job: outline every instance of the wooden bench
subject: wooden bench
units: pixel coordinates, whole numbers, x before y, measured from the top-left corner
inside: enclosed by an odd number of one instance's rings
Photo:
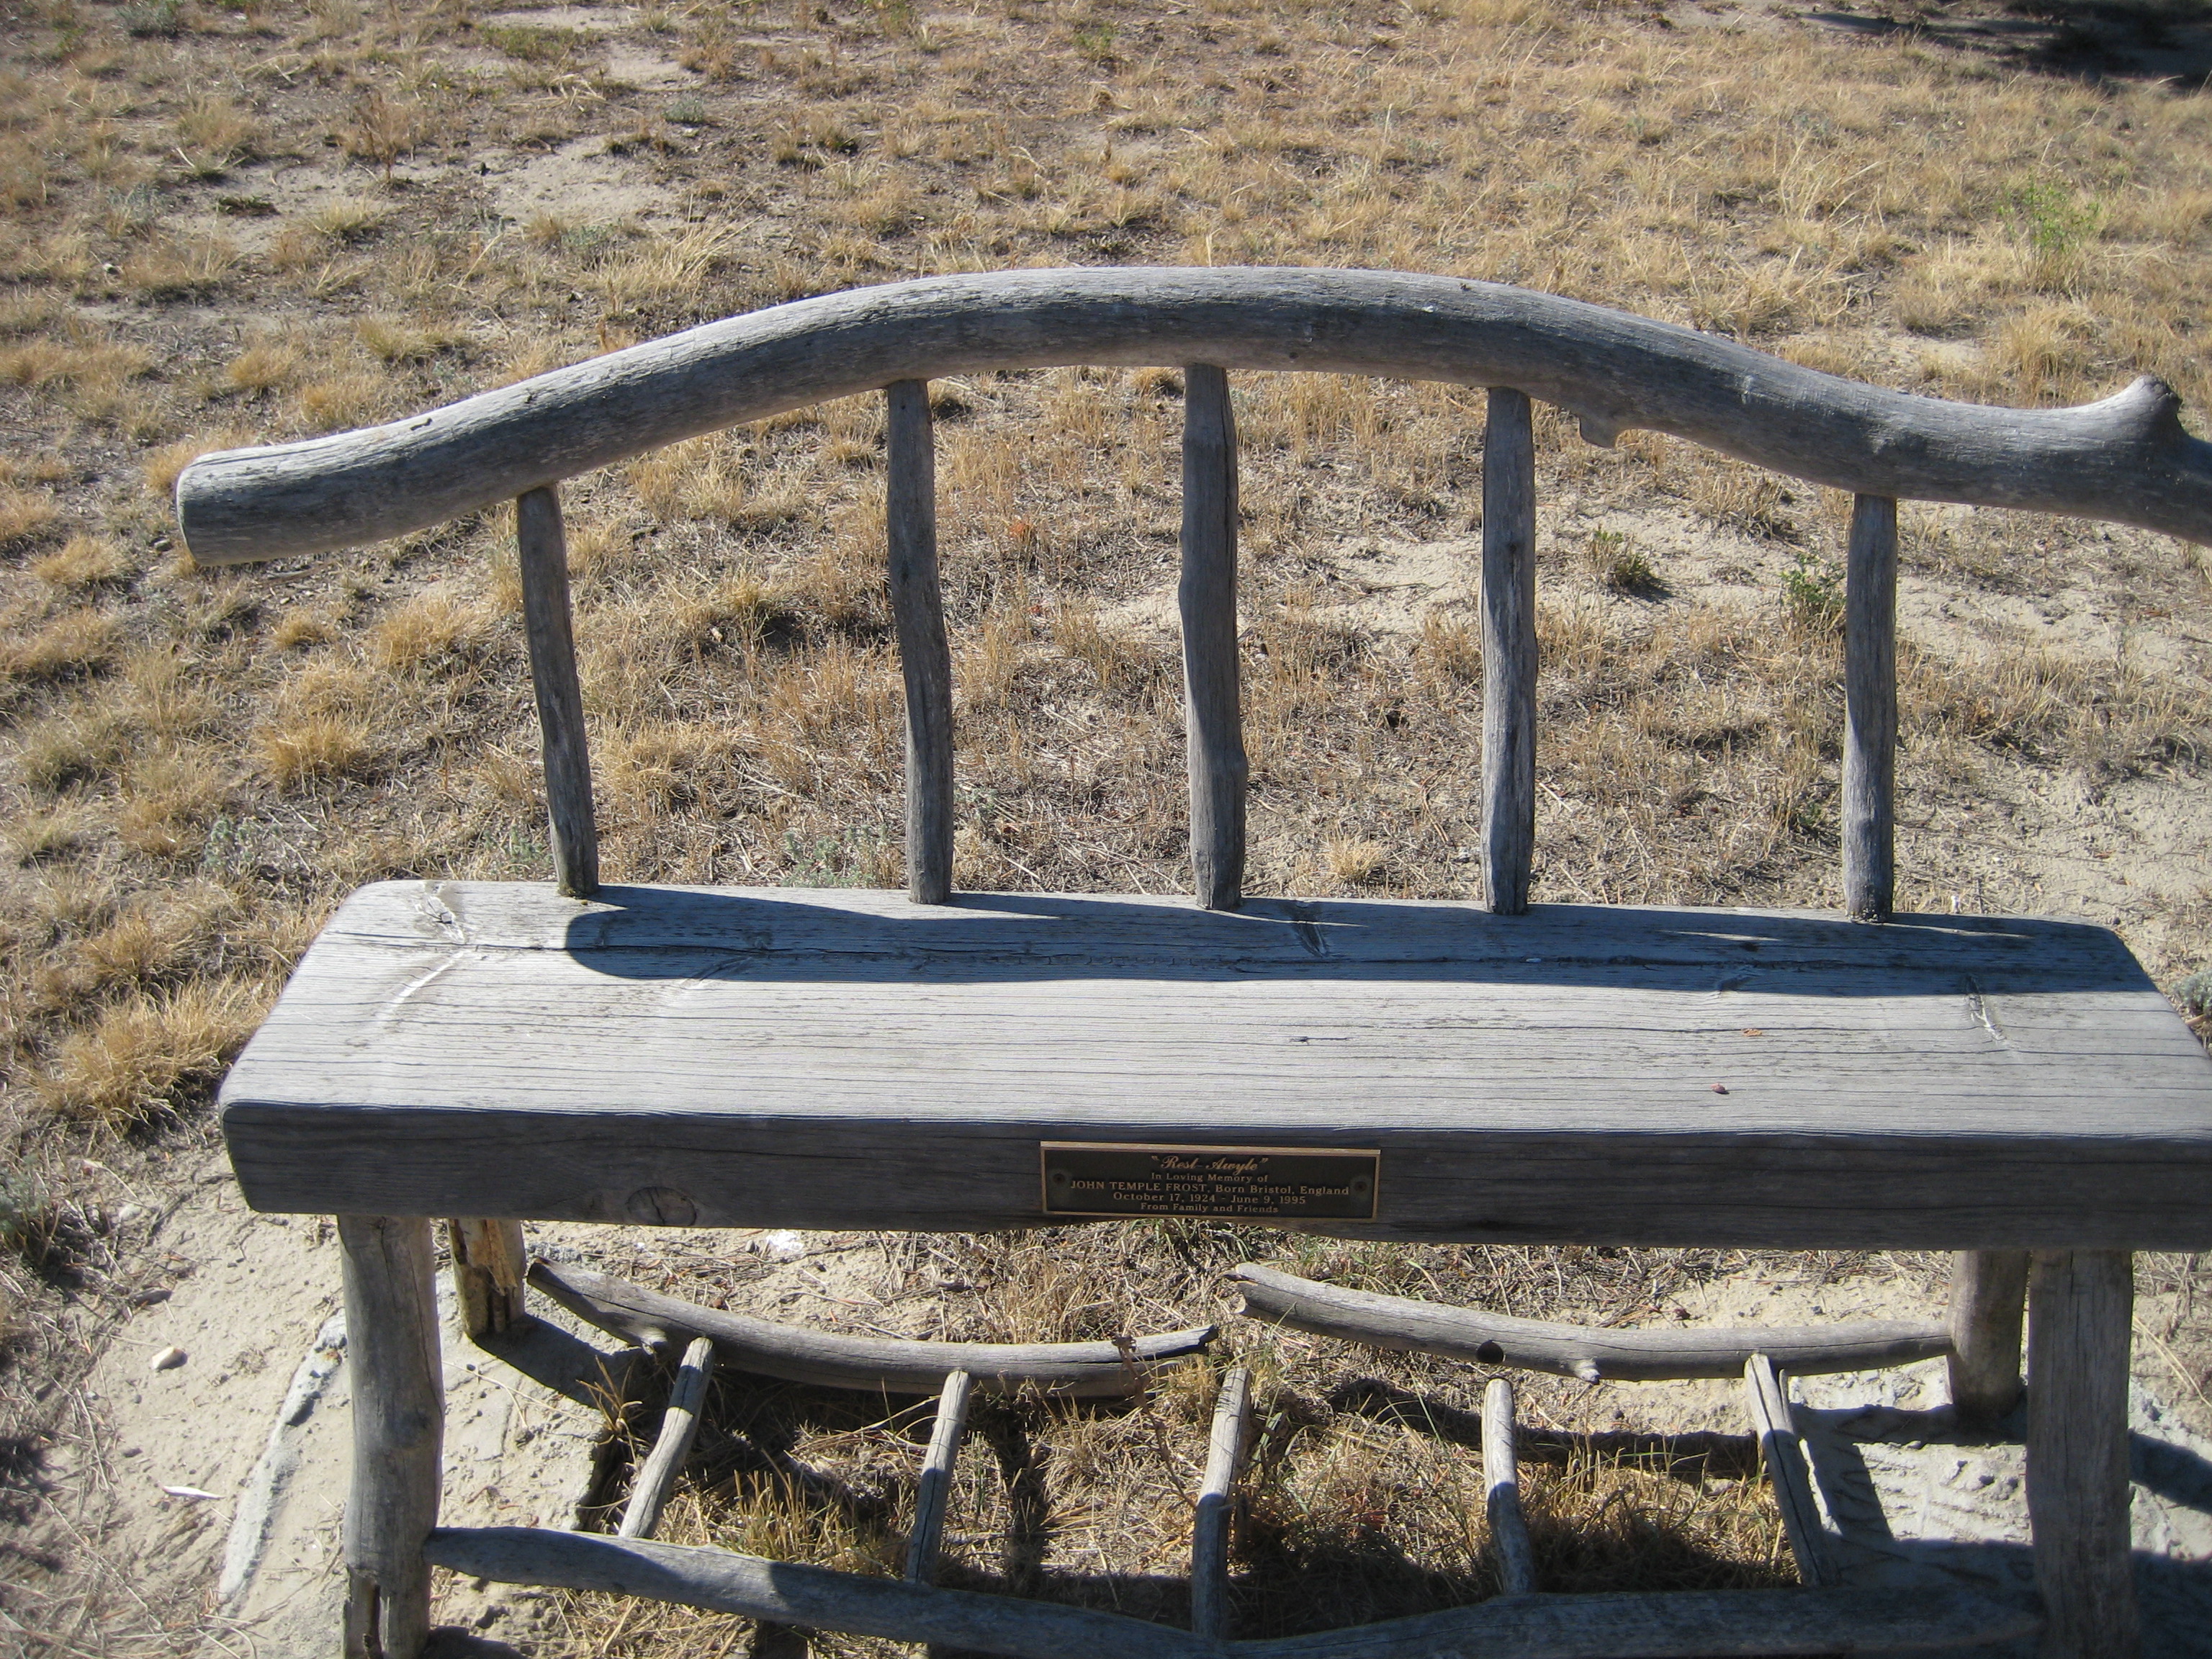
[[[805,1571],[634,1540],[436,1532],[440,1392],[428,1217],[449,1216],[475,1329],[520,1310],[521,1218],[653,1224],[975,1229],[1195,1210],[1380,1239],[1960,1250],[1952,1322],[1885,1353],[1948,1352],[1959,1408],[2001,1414],[2018,1397],[2022,1298],[2031,1302],[2029,1483],[2046,1656],[2134,1654],[2125,1421],[2132,1250],[2212,1245],[2212,1064],[2111,931],[2057,919],[1892,914],[1896,500],[1907,497],[2074,514],[2212,541],[2212,449],[2182,430],[2172,392],[2154,380],[2079,410],[1966,407],[1850,383],[1689,330],[1494,284],[1378,272],[1208,270],[1030,271],[908,282],[783,306],[621,351],[374,430],[201,458],[178,485],[186,541],[203,564],[290,556],[399,535],[514,497],[558,884],[378,883],[346,902],[223,1086],[222,1123],[240,1182],[256,1208],[340,1214],[356,1389],[357,1464],[348,1527],[349,1651],[411,1658],[428,1629],[428,1559],[531,1582],[591,1585],[1013,1654],[1437,1652],[1501,1640],[1528,1654],[1818,1651],[1995,1639],[2018,1617],[1960,1622],[1838,1590],[1790,1607],[1753,1596],[1717,1626],[1680,1598],[1518,1596],[1429,1620],[1267,1644],[869,1580],[823,1592]],[[879,387],[888,398],[888,568],[908,697],[908,894],[602,884],[556,489],[559,480],[702,432]],[[1843,912],[1531,905],[1536,659],[1532,395],[1569,410],[1595,442],[1652,428],[1856,496],[1847,557]],[[1245,898],[1236,605],[1237,465],[1226,369],[1339,371],[1491,387],[1483,472],[1484,905]],[[937,580],[929,378],[1073,363],[1183,367],[1186,391],[1182,588],[1195,902],[1142,896],[953,894],[951,673]],[[1319,1328],[1417,1346],[1382,1314],[1264,1281],[1246,1294]],[[1606,1373],[1615,1359],[1504,1324],[1467,1357]],[[1801,1363],[1820,1339],[1751,1332],[1727,1362]],[[973,1353],[897,1370],[916,1389],[1016,1361]],[[591,1306],[632,1334],[702,1335],[666,1316]],[[1058,1377],[1101,1362],[1066,1354],[1024,1360]]]

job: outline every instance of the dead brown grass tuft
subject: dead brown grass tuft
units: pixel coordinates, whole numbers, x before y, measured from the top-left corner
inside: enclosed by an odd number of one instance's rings
[[[71,537],[62,548],[32,562],[30,574],[49,586],[66,592],[127,582],[133,572],[131,562],[112,541],[95,535],[80,534]]]
[[[39,1085],[49,1109],[115,1130],[174,1109],[193,1091],[204,1088],[215,1078],[257,1022],[269,1000],[266,989],[250,981],[218,979],[157,992],[137,991],[102,1008],[88,1028],[64,1038]]]
[[[18,637],[0,648],[0,678],[21,683],[37,683],[82,678],[106,667],[113,659],[118,629],[113,617],[87,606],[62,611],[27,638]]]
[[[35,540],[54,525],[60,514],[59,504],[52,492],[44,490],[24,490],[10,486],[0,486],[0,550],[7,550]]]

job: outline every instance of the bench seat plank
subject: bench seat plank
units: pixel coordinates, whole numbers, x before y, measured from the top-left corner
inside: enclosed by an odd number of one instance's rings
[[[1898,1248],[2212,1247],[2212,1063],[2112,932],[2061,920],[1929,916],[1869,927],[1824,912],[1541,905],[1516,918],[1441,902],[1249,900],[1240,912],[1206,912],[1177,898],[962,895],[941,908],[864,890],[608,887],[581,902],[537,884],[384,882],[356,892],[324,932],[222,1088],[223,1126],[244,1190],[258,1209],[724,1224],[955,1230],[1039,1223],[1041,1139],[1382,1149],[1378,1220],[1328,1227],[1359,1236],[1477,1242]]]

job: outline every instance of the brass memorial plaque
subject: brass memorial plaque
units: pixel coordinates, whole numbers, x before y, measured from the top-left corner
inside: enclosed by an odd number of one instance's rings
[[[1258,1220],[1374,1219],[1379,1176],[1380,1151],[1042,1142],[1043,1212],[1048,1215],[1241,1218]]]

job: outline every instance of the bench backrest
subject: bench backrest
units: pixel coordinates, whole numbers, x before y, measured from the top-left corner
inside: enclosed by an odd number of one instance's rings
[[[1181,584],[1194,889],[1209,908],[1238,904],[1243,872],[1245,777],[1237,650],[1237,455],[1227,369],[1337,372],[1484,386],[1490,391],[1483,465],[1484,861],[1487,907],[1509,915],[1527,908],[1534,838],[1535,690],[1534,396],[1565,409],[1601,446],[1630,428],[1658,430],[1855,497],[1845,568],[1846,723],[1843,763],[1843,883],[1850,914],[1879,921],[1892,908],[1897,501],[1908,498],[2082,515],[2212,543],[2212,447],[2184,431],[2174,392],[2151,377],[2092,405],[2033,411],[1969,405],[1884,390],[1803,368],[1718,337],[1582,302],[1471,279],[1306,269],[1105,268],[935,277],[846,292],[750,313],[610,354],[399,422],[312,441],[204,455],[179,478],[178,509],[188,548],[203,565],[306,554],[398,536],[515,498],[529,653],[543,732],[554,853],[562,890],[584,896],[599,885],[588,757],[571,632],[558,482],[672,442],[831,398],[883,389],[887,398],[888,573],[907,696],[908,893],[918,902],[945,902],[952,868],[951,677],[937,568],[929,378],[1069,365],[1182,368],[1186,398]]]

